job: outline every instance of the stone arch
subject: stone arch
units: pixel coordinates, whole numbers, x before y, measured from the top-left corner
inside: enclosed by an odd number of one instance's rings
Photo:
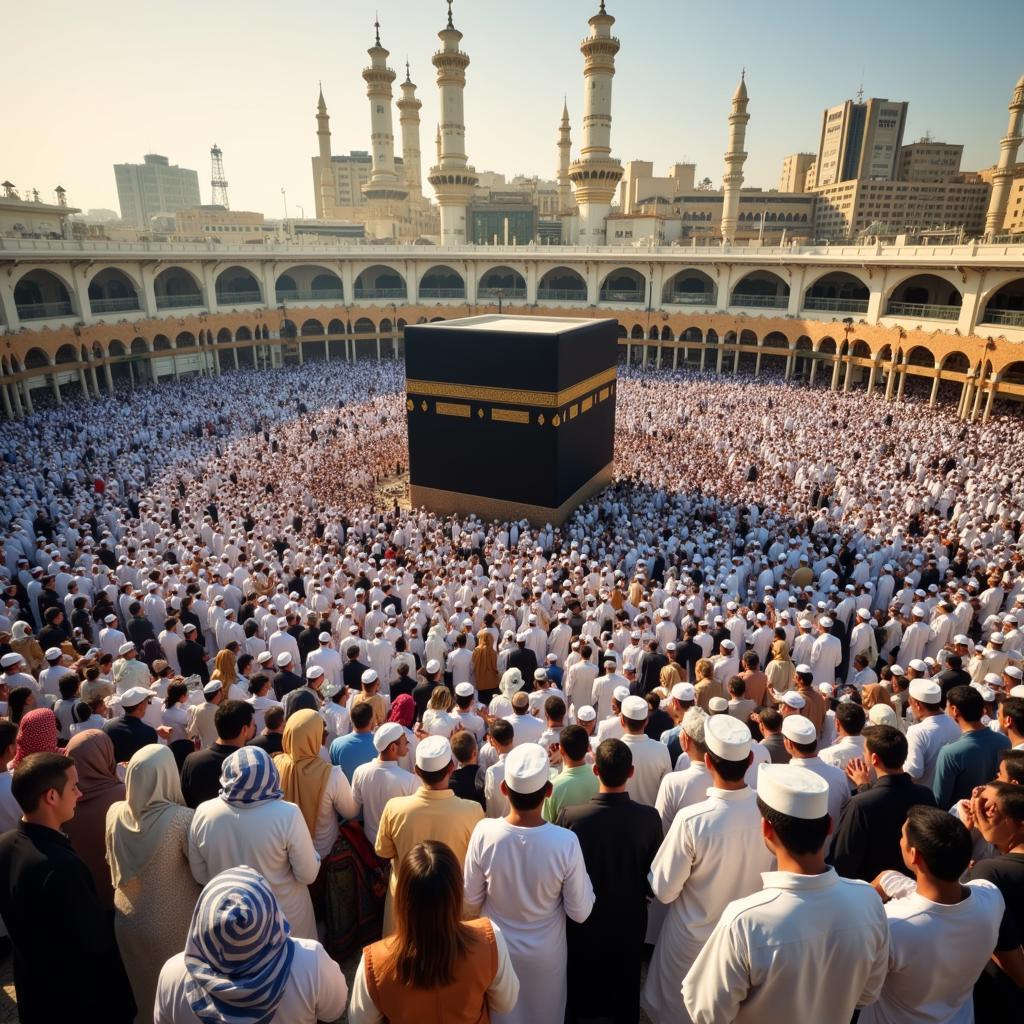
[[[675,340],[672,328],[667,325],[664,325],[661,330],[661,341],[670,341]]]
[[[75,315],[76,309],[73,298],[74,290],[60,274],[50,269],[36,268],[28,270],[14,281],[14,300],[18,317],[22,320],[31,320],[70,316]]]
[[[961,373],[965,374],[969,372],[971,363],[969,357],[963,352],[956,350],[952,350],[944,355],[939,362],[939,369],[948,373]]]
[[[670,304],[714,306],[717,302],[717,280],[704,271],[692,267],[676,271],[664,284],[662,302]]]
[[[958,320],[963,300],[959,282],[954,275],[939,270],[926,273],[909,273],[887,290],[884,303],[885,315],[917,317],[933,319]]]
[[[784,308],[788,307],[789,286],[778,274],[767,270],[752,270],[744,275],[734,286],[730,301],[730,305],[775,308]]]
[[[57,365],[71,363],[76,363],[80,361],[80,355],[71,344],[62,344],[54,355],[53,364]]]
[[[338,319],[332,319],[329,323],[327,329],[327,333],[331,335],[343,335],[346,333],[344,324]]]
[[[1024,277],[1016,277],[994,289],[985,299],[979,323],[995,324],[1019,328],[1024,328]]]
[[[26,370],[51,366],[51,361],[45,351],[37,347],[32,347],[24,355],[21,361],[22,367]]]
[[[617,336],[621,339],[627,339],[629,336],[629,332],[627,328],[622,324],[618,324],[617,331]]]
[[[422,275],[419,282],[418,292],[421,299],[465,299],[465,281],[461,274],[448,265],[439,264],[430,267]]]
[[[740,332],[738,341],[740,345],[749,346],[757,346],[758,342],[757,336],[754,331],[748,329],[744,329]]]
[[[229,344],[233,339],[230,328],[224,327],[218,331],[216,339],[216,344]]]
[[[358,300],[381,298],[392,299],[405,299],[407,295],[407,285],[404,276],[392,266],[375,264],[362,269],[354,281],[354,298]]]
[[[275,285],[275,298],[277,303],[297,301],[327,302],[334,301],[344,301],[344,291],[342,279],[331,269],[315,264],[297,264],[289,267],[276,278]]]
[[[660,339],[660,335],[658,327],[656,325],[652,325],[648,331],[648,340],[654,340],[656,341]]]
[[[190,348],[196,346],[196,338],[190,331],[182,331],[177,336],[175,340],[175,348]]]
[[[699,328],[691,326],[687,328],[679,334],[679,340],[691,343],[700,343],[704,340],[703,333]]]
[[[90,310],[93,315],[126,311],[136,311],[140,309],[139,296],[139,285],[130,274],[118,267],[105,267],[97,270],[88,281],[88,294]]]
[[[836,340],[829,336],[819,339],[813,349],[821,354],[828,354],[835,355],[838,350]]]
[[[870,290],[861,271],[825,271],[814,279],[805,291],[803,309],[815,311],[867,312]]]
[[[375,334],[377,329],[373,321],[365,317],[361,317],[354,323],[354,333],[361,334]]]
[[[235,341],[251,341],[253,337],[252,332],[247,326],[240,326],[235,333]]]
[[[315,337],[324,335],[324,328],[322,323],[313,317],[304,321],[300,330],[301,337]]]
[[[497,293],[500,289],[503,299],[526,299],[526,282],[523,274],[517,270],[506,265],[491,266],[479,277],[477,293],[479,299],[485,299],[498,298]]]
[[[787,337],[784,333],[777,331],[773,331],[766,334],[761,343],[764,348],[772,348],[789,350],[789,341]]]
[[[854,341],[850,354],[853,358],[862,358],[871,359],[871,354],[870,347],[867,342],[862,339],[858,339]]]
[[[641,324],[634,324],[630,332],[630,338],[634,340],[643,340],[645,335],[644,329]]]
[[[631,267],[618,267],[608,272],[601,282],[599,293],[601,302],[623,302],[642,303],[646,297],[647,287],[647,279],[646,275]]]
[[[202,284],[192,272],[181,266],[170,266],[160,271],[155,277],[153,286],[157,310],[194,307],[203,307],[204,303]]]
[[[1020,387],[1024,387],[1024,360],[1018,360],[1005,365],[996,375],[995,379],[997,383],[1004,383]]]
[[[931,350],[922,345],[918,345],[910,349],[906,356],[904,361],[909,365],[934,369],[935,365],[935,357]]]
[[[575,269],[564,266],[558,266],[548,270],[543,274],[538,283],[538,300],[544,300],[587,301],[587,285],[585,280]]]
[[[218,273],[215,282],[215,291],[218,304],[230,305],[262,303],[262,288],[256,275],[250,269],[237,265],[233,265]]]

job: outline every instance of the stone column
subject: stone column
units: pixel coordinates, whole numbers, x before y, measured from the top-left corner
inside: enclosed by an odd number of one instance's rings
[[[724,350],[721,337],[717,348],[716,375],[721,375],[723,362]]]
[[[325,362],[330,363],[330,356],[329,341],[327,336],[325,335],[324,341],[325,357]]]
[[[672,368],[674,372],[678,367],[678,362],[679,348],[677,343],[673,349],[673,353]]]
[[[90,363],[89,368],[93,390],[96,398],[101,398],[101,393],[95,363]]]
[[[891,357],[890,366],[887,378],[884,396],[886,401],[891,401],[892,399],[896,376],[898,371],[898,365],[895,354]]]
[[[878,365],[876,361],[872,360],[867,385],[867,393],[869,396],[873,394],[877,373]]]
[[[815,383],[818,365],[818,360],[812,353],[810,364],[810,371],[808,380],[808,384],[812,387]]]
[[[982,421],[984,423],[989,422],[993,406],[998,384],[997,380],[994,376],[991,380]]]
[[[763,351],[759,345],[758,347],[756,359],[754,376],[759,378],[761,371]]]
[[[904,392],[907,376],[907,362],[902,362],[900,368],[900,372],[896,398],[897,403],[902,403]]]
[[[240,368],[239,356],[237,347],[232,349],[232,352],[235,370],[238,371]],[[216,362],[219,377],[221,371],[219,357]]]
[[[375,340],[376,344],[376,360],[379,364],[381,361],[381,337],[378,329]]]
[[[56,372],[51,372],[50,377],[50,382],[55,401],[58,406],[62,406],[62,400]]]
[[[930,395],[929,403],[929,407],[934,408],[937,402],[939,387],[941,380],[941,370],[936,370]]]
[[[20,419],[24,416],[24,412],[22,404],[21,391],[18,380],[10,384],[9,388],[16,416]]]
[[[707,350],[706,346],[706,342],[704,342],[700,351],[700,359],[699,368],[702,373],[705,369],[706,355]]]
[[[108,393],[113,394],[114,392],[114,385],[111,368],[109,362],[104,362],[104,374]]]
[[[16,418],[12,407],[8,385],[4,382],[0,388],[0,397],[2,399],[5,415],[8,420],[13,420]]]
[[[830,388],[833,392],[837,391],[838,387],[839,374],[841,369],[841,358],[838,349],[835,354]]]
[[[23,378],[22,385],[26,415],[32,415],[34,412],[34,408],[31,396],[31,390],[27,380]]]
[[[845,369],[843,389],[844,393],[850,392],[851,378],[853,372],[854,366],[849,355],[847,355],[845,363]]]

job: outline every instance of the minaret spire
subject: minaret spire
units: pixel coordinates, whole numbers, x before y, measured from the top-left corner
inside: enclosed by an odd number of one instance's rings
[[[747,111],[748,95],[745,83],[745,67],[741,75],[741,80],[734,93],[732,101],[732,110],[729,116],[729,148],[725,155],[725,172],[723,178],[723,208],[721,226],[723,244],[731,244],[735,239],[738,219],[740,192],[743,181],[742,170],[747,154],[744,150],[745,132],[749,117]]]
[[[996,169],[993,174],[991,195],[986,217],[986,236],[990,238],[1003,231],[1013,176],[1013,170],[1022,141],[1022,127],[1024,127],[1024,75],[1022,75],[1016,85],[1009,107],[1009,120],[1006,134],[1000,142],[1000,153]]]
[[[557,144],[558,154],[557,179],[558,214],[575,213],[576,205],[574,201],[569,173],[571,158],[571,141],[569,117],[567,107],[567,99],[564,99],[562,116]]]
[[[402,152],[405,184],[411,195],[418,198],[422,196],[421,159],[420,142],[420,111],[422,104],[416,96],[416,85],[412,82],[408,58],[406,64],[406,78],[400,87],[402,95],[397,104],[400,114],[400,122],[402,133]]]

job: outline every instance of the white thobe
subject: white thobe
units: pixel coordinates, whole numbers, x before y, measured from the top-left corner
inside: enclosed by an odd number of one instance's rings
[[[830,850],[832,842],[837,831],[842,811],[851,798],[851,784],[844,771],[822,760],[819,756],[805,757],[796,756],[791,759],[790,764],[807,769],[825,780],[829,787],[828,812],[832,821],[832,831],[826,843],[826,850]]]
[[[865,742],[863,736],[844,736],[836,743],[830,746],[821,747],[818,752],[818,758],[825,763],[843,771],[848,763],[855,758],[865,759]]]
[[[521,715],[514,713],[504,718],[513,726],[514,734],[513,747],[518,746],[524,743],[537,743],[545,730],[545,724],[540,719],[528,714]]]
[[[908,773],[915,782],[930,787],[933,783],[938,756],[943,746],[961,739],[961,730],[955,721],[944,713],[928,716],[907,728],[908,753],[903,770]]]
[[[706,800],[678,811],[652,865],[650,881],[657,900],[670,906],[655,949],[640,1001],[654,1024],[674,1024],[688,1021],[680,994],[680,983],[711,934],[720,915],[730,901],[756,892],[763,873],[775,863],[761,836],[761,816],[756,804],[756,795],[752,789],[726,790],[710,787]]]
[[[419,779],[395,762],[385,762],[377,758],[356,768],[353,777],[352,794],[358,811],[362,811],[364,833],[371,844],[375,844],[382,813],[386,804],[391,797],[412,795],[419,787]]]
[[[484,819],[475,826],[465,858],[465,902],[499,925],[504,934],[514,969],[523,983],[516,1006],[507,1013],[491,1013],[493,1024],[537,1024],[563,1021],[567,998],[565,916],[577,922],[585,921],[593,908],[595,897],[576,834],[549,823],[531,828],[511,825],[506,819]]]
[[[712,780],[704,762],[691,762],[687,768],[671,772],[661,780],[655,806],[662,818],[663,833],[667,834],[673,820],[681,809],[705,800]]]
[[[831,868],[819,875],[800,875],[779,870],[763,874],[763,890],[729,903],[682,984],[683,1000],[694,1024],[759,1024],[770,1019],[815,1024],[849,1021],[855,1008],[877,1000],[888,969],[889,930],[882,902],[865,881],[842,879]]]
[[[836,672],[842,662],[842,644],[838,637],[831,634],[821,634],[815,640],[812,648],[810,666],[813,671],[813,681],[815,685],[825,682],[831,684],[836,683]]]
[[[666,745],[643,734],[633,734],[625,733],[622,737],[622,742],[628,746],[632,755],[634,772],[626,785],[627,792],[634,801],[655,807],[662,779],[672,771],[671,756]]]
[[[927,623],[918,620],[913,622],[904,631],[900,642],[897,663],[905,670],[911,661],[924,658],[931,635],[931,630]]]

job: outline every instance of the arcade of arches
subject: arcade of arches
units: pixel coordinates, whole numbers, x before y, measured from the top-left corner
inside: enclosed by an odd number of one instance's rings
[[[168,376],[180,377],[190,373],[215,375],[247,367],[268,367],[311,360],[399,359],[406,325],[496,311],[496,306],[404,305],[394,304],[336,307],[288,305],[287,314],[277,309],[143,320],[128,324],[98,324],[0,335],[0,395],[7,418],[18,418],[33,410],[32,393],[45,388],[59,404],[64,393],[90,396],[113,390],[118,382],[134,385]],[[775,374],[834,389],[880,391],[889,399],[901,402],[908,377],[929,379],[932,405],[941,396],[957,403],[961,418],[987,419],[997,399],[1024,403],[1024,352],[1011,342],[840,321],[825,322],[781,317],[569,309],[553,310],[505,304],[504,311],[514,315],[617,316],[622,361],[673,369],[684,367],[718,373]]]

